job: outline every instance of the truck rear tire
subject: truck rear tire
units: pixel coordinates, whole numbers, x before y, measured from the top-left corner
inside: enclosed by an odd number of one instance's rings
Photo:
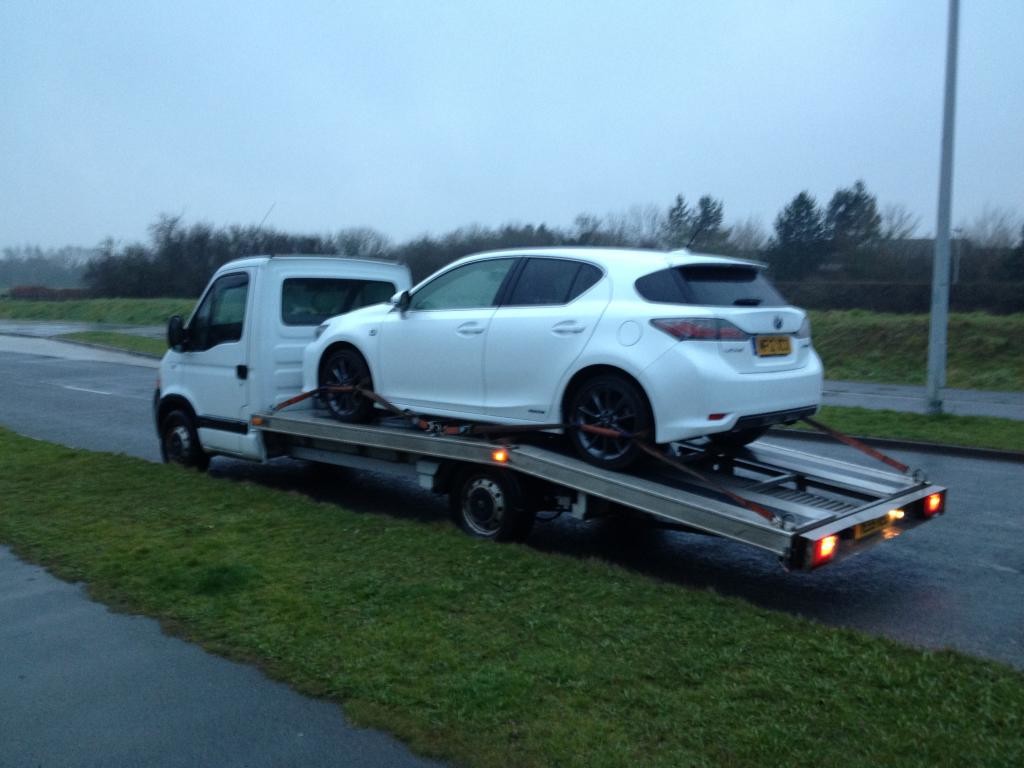
[[[210,456],[203,451],[192,416],[184,410],[174,410],[167,414],[161,425],[161,453],[163,461],[198,470],[202,472],[207,470],[210,462]]]
[[[485,467],[474,467],[464,471],[456,480],[450,496],[452,515],[455,523],[466,533],[477,538],[498,541],[522,541],[529,535],[536,517],[536,509],[528,500],[517,478],[509,471]]]

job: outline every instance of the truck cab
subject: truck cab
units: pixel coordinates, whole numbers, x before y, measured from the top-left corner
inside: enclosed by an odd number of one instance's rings
[[[305,346],[315,339],[318,326],[330,317],[383,301],[412,285],[408,267],[397,263],[324,256],[260,256],[234,260],[217,269],[187,321],[176,315],[168,323],[168,349],[161,362],[154,403],[156,425],[164,458],[204,469],[213,454],[260,460],[267,458],[260,434],[250,429],[250,415],[270,409],[299,392],[302,384],[302,357]]]

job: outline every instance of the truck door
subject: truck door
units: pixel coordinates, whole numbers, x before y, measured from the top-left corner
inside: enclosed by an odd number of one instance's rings
[[[247,423],[243,417],[248,398],[248,357],[246,313],[249,297],[250,275],[241,271],[223,275],[213,282],[189,322],[187,344],[180,359],[182,370],[181,380],[188,383],[198,422],[200,441],[208,451],[238,453],[241,447],[241,436],[247,432]]]

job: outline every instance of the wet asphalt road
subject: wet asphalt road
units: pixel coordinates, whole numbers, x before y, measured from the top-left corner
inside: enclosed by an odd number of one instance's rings
[[[933,481],[949,487],[948,515],[858,556],[812,573],[785,573],[771,555],[739,544],[705,536],[600,523],[583,524],[567,519],[537,525],[529,543],[539,550],[605,560],[673,583],[738,596],[765,607],[802,615],[828,624],[849,627],[929,648],[950,648],[1024,667],[1024,464],[902,450],[898,457],[925,470]],[[159,458],[149,409],[155,372],[148,368],[0,353],[0,423],[22,433],[83,448],[121,452],[152,460]],[[401,517],[438,520],[448,515],[444,500],[420,489],[414,482],[370,473],[318,468],[288,460],[265,466],[218,458],[213,461],[212,474],[306,492],[362,512],[384,512]],[[842,446],[786,440],[809,451],[857,461],[859,456]]]

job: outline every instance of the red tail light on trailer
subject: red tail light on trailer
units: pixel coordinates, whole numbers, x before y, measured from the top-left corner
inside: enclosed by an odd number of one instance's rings
[[[930,517],[942,512],[944,508],[944,493],[933,493],[925,498],[923,509],[925,517]]]
[[[838,549],[839,543],[839,535],[828,535],[816,541],[813,546],[810,565],[813,568],[823,565],[831,561],[834,557]]]

